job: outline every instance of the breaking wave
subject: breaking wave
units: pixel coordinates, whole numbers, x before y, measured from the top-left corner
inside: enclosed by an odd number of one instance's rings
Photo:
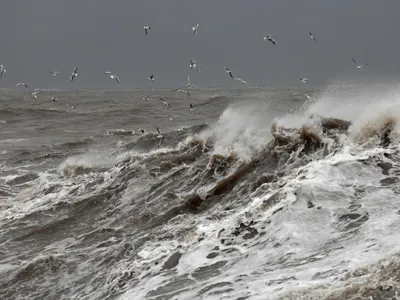
[[[0,214],[1,226],[0,296],[6,299],[25,297],[47,299],[335,299],[363,299],[369,297],[394,298],[399,292],[400,207],[399,196],[400,153],[398,146],[399,136],[400,94],[394,88],[388,93],[376,90],[363,93],[327,91],[315,96],[305,109],[290,116],[270,118],[255,105],[229,106],[215,124],[193,126],[161,134],[148,134],[119,142],[117,148],[107,153],[89,153],[67,157],[58,167],[39,173],[26,173],[0,180],[0,199],[4,200]],[[64,144],[70,148],[76,144]]]

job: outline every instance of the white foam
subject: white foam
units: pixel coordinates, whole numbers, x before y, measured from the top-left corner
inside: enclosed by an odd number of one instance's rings
[[[232,283],[229,290],[221,294],[203,294],[205,299],[230,299],[248,295],[252,299],[277,299],[286,296],[291,299],[321,299],[347,283],[340,278],[344,272],[375,263],[400,251],[400,226],[397,213],[400,208],[397,195],[389,188],[382,188],[379,181],[384,177],[379,168],[362,162],[373,156],[384,157],[384,153],[393,152],[398,149],[364,148],[350,137],[340,138],[343,147],[336,153],[310,163],[284,179],[285,186],[279,189],[282,199],[275,205],[264,211],[262,204],[278,190],[267,191],[264,195],[253,198],[238,210],[227,213],[225,217],[212,220],[206,215],[186,220],[195,223],[197,236],[205,238],[199,244],[195,236],[181,247],[182,256],[176,270],[177,274],[191,278],[196,269],[225,259],[228,263],[218,270],[222,273],[206,279],[192,281],[188,290],[179,294],[175,299],[199,298],[198,292],[210,284],[223,281]],[[377,101],[386,95],[370,88],[362,94],[358,87],[356,91],[338,91],[322,93],[322,102],[311,105],[308,113],[316,113],[323,116],[347,119],[353,121],[352,132],[358,132],[372,116],[379,116],[388,111],[397,116],[397,100],[377,106]],[[211,131],[216,141],[215,153],[228,154],[233,150],[244,157],[251,156],[257,147],[266,144],[264,133],[258,129],[258,118],[244,121],[245,111],[229,107]],[[219,233],[223,228],[225,233],[233,232],[238,223],[257,219],[256,229],[265,233],[256,242],[252,240],[244,241],[240,237],[233,239],[233,246],[221,245]],[[143,277],[140,287],[132,288],[119,298],[128,300],[139,292],[143,296],[174,280],[175,276],[163,274],[149,280]],[[354,232],[345,229],[340,217],[351,212],[367,218]],[[205,258],[217,245],[221,248],[236,248],[232,253],[221,253],[213,259]],[[297,116],[293,124],[306,120],[304,116]],[[356,207],[354,212],[349,209],[354,202]],[[314,208],[306,207],[310,200]],[[242,273],[242,281],[236,281]],[[337,98],[344,100],[338,104]],[[288,123],[294,118],[287,118]],[[155,247],[150,243],[147,247]]]
[[[263,147],[271,137],[270,130],[270,125],[272,122],[272,117],[269,121],[267,116],[262,113],[265,111],[255,104],[237,107],[228,107],[221,115],[218,122],[212,129],[212,133],[215,139],[214,154],[228,155],[234,152],[240,157],[246,160],[250,159],[255,153],[263,149]]]

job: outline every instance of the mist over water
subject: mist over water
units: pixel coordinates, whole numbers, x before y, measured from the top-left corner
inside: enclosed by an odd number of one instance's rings
[[[23,93],[5,90],[1,91],[0,127],[0,298],[11,299],[333,299],[396,299],[399,291],[400,211],[399,193],[400,155],[398,144],[399,138],[400,88],[394,84],[354,85],[342,82],[317,90],[273,89],[193,90],[191,98],[168,90],[44,92],[34,101]],[[156,97],[166,98],[173,108],[168,110]],[[57,96],[61,101],[53,103],[50,96]],[[189,102],[194,105],[196,111],[189,111]],[[147,130],[144,134],[138,132],[139,127]],[[170,122],[167,111],[176,122]],[[66,104],[77,106],[74,111]],[[150,95],[150,101],[141,100]]]

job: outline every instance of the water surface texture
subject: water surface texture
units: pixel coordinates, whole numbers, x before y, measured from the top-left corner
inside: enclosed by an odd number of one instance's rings
[[[100,91],[41,91],[36,100],[29,93],[0,90],[0,299],[13,299],[307,299],[396,299],[399,289],[400,217],[399,184],[400,164],[399,137],[400,87],[381,85],[332,86],[319,90],[273,89],[246,88],[233,90],[215,89],[193,89],[190,96],[171,90]],[[160,97],[169,102],[171,109],[159,101]],[[188,109],[191,102],[195,110]]]

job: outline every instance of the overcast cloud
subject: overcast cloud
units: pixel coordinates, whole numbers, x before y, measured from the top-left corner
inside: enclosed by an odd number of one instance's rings
[[[299,77],[310,78],[309,84],[322,85],[335,78],[358,76],[400,77],[400,33],[400,1],[354,0],[325,1],[319,0],[292,1],[238,0],[123,0],[119,1],[99,0],[3,0],[0,5],[0,62],[8,71],[0,81],[0,87],[14,87],[18,81],[26,82],[30,87],[71,89],[90,88],[140,88],[153,86],[147,79],[150,74],[155,74],[154,88],[186,86],[187,74],[197,86],[241,86],[238,82],[232,81],[222,67],[227,66],[238,76],[257,86],[287,86],[300,85]],[[202,70],[201,74],[189,69],[190,58],[196,59]],[[121,79],[120,86],[105,75],[104,71],[114,71]],[[357,70],[351,60],[353,56],[361,63],[370,64],[365,69]],[[270,33],[279,44],[275,47],[261,38]],[[79,67],[79,76],[71,83],[68,78],[74,67]],[[200,24],[198,35],[194,37],[190,29],[196,22]],[[147,37],[142,28],[148,24],[153,28]],[[62,71],[58,77],[51,76],[47,70]],[[309,30],[316,36],[316,43],[309,38]]]

